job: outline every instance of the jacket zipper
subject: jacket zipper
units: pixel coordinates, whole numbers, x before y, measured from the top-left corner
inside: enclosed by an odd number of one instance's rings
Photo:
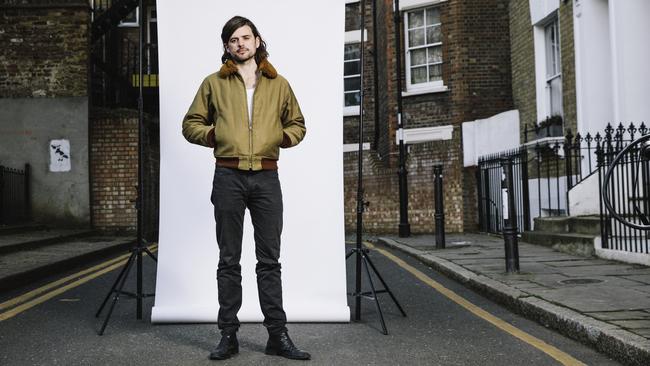
[[[252,128],[253,124],[253,118],[255,105],[254,104],[254,96],[256,88],[252,94],[251,98],[253,99],[251,102],[252,107],[251,108],[251,114],[249,117],[249,150],[250,154],[249,159],[249,170],[252,170],[253,166],[252,162],[253,154],[253,132]]]
[[[246,85],[242,77],[238,75],[242,83],[243,87],[244,95],[246,102],[245,107],[244,105],[246,112],[246,116],[248,117],[248,121],[245,121],[248,123],[249,139],[249,154],[248,159],[249,157],[248,164],[249,170],[252,170],[252,150],[253,152],[252,143],[252,115],[249,115],[248,102],[248,94],[247,90]],[[253,106],[252,110],[255,107]],[[251,113],[253,112],[251,109]]]

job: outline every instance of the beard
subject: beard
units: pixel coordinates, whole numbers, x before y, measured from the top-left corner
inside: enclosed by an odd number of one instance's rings
[[[234,62],[235,61],[237,63],[244,63],[255,57],[255,52],[249,53],[248,52],[240,56],[238,53],[231,53],[231,56]]]

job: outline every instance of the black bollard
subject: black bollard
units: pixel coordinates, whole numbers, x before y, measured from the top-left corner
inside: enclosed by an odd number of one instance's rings
[[[503,214],[504,224],[503,233],[505,248],[506,270],[507,273],[514,273],[519,272],[519,257],[518,250],[517,227],[517,219],[514,192],[514,186],[512,164],[512,158],[506,157],[501,160],[503,170],[505,177],[505,189],[507,193],[507,210],[504,206]]]
[[[436,232],[436,249],[445,249],[444,215],[443,192],[442,172],[443,166],[441,165],[435,165],[434,168],[434,175],[435,197],[435,215],[434,213]]]

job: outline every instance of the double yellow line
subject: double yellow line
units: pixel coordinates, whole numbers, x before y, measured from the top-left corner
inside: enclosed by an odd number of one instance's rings
[[[79,286],[91,280],[125,265],[130,254],[126,254],[118,257],[53,282],[33,290],[0,304],[0,322],[9,319],[27,310],[71,289]],[[157,251],[157,244],[153,244],[147,248],[152,252]]]
[[[363,242],[367,247],[375,250],[389,259],[410,273],[418,279],[452,301],[478,317],[488,322],[496,327],[545,353],[563,365],[585,365],[585,364],[566,353],[536,337],[535,337],[495,316],[469,301],[441,284],[386,250],[379,248],[368,242]]]

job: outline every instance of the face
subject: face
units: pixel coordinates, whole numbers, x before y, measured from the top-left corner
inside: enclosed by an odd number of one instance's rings
[[[260,44],[260,40],[259,37],[254,37],[252,30],[248,25],[244,25],[236,30],[230,37],[229,41],[225,46],[228,52],[236,62],[243,63],[251,59],[255,56],[256,51]]]

